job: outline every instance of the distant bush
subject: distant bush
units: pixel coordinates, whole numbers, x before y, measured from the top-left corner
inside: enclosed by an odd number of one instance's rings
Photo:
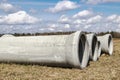
[[[46,35],[63,35],[70,34],[76,31],[73,31],[69,32],[56,32],[44,33],[15,33],[11,35],[18,36],[33,36]]]
[[[119,32],[115,32],[114,31],[110,32],[105,32],[97,33],[97,35],[101,35],[110,34],[114,37],[112,38],[120,38],[120,33]]]
[[[0,34],[0,37],[3,35],[5,34]]]

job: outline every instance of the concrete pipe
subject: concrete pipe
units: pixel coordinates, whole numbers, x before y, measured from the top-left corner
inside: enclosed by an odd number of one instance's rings
[[[98,42],[98,59],[100,57],[101,53],[101,44],[99,40]]]
[[[110,55],[112,55],[113,51],[113,42],[112,35],[111,34],[107,34],[103,36],[98,36],[98,41],[100,41],[101,45],[102,53],[106,53]]]
[[[87,36],[87,38],[90,48],[89,46],[90,52],[90,60],[95,61],[97,61],[98,55],[98,44],[96,35],[93,33],[85,35]]]
[[[81,69],[87,66],[89,58],[89,47],[85,34],[79,31],[78,31],[74,33],[69,35],[60,35],[42,36],[25,36],[19,37],[5,36],[0,38],[0,61],[3,62],[14,62],[21,63],[19,62],[26,63],[36,63],[44,65],[52,66],[69,67],[81,68]]]

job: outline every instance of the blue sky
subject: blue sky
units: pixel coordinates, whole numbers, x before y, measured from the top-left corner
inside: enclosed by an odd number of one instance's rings
[[[79,30],[84,31],[98,32],[107,31],[115,31],[120,32],[120,0],[1,0],[0,3],[0,33],[25,33],[44,32],[48,32],[67,31],[75,31]]]

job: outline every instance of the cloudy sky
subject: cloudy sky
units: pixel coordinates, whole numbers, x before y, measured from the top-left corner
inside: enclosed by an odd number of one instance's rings
[[[111,31],[115,31],[120,32],[120,0],[0,0],[0,33],[26,33],[45,32],[49,32],[68,31],[77,31],[77,30],[94,32]]]

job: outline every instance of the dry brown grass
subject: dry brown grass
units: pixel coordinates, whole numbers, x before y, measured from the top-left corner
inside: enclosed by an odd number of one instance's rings
[[[90,65],[86,68],[82,70],[78,69],[61,68],[49,67],[42,66],[36,65],[25,65],[15,64],[11,64],[1,63],[0,66],[0,80],[120,80],[120,39],[114,39],[114,54],[111,56],[106,55],[102,55],[98,61],[96,62],[90,62]]]

